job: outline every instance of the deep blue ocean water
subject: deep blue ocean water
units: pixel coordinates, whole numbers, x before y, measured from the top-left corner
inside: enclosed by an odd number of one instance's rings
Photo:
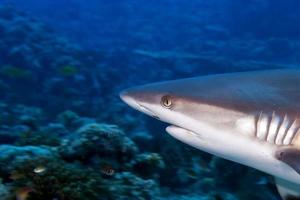
[[[132,110],[119,99],[119,92],[129,87],[152,82],[220,73],[286,68],[298,68],[300,63],[300,1],[294,0],[209,0],[91,0],[87,1],[77,0],[0,0],[0,181],[0,199],[7,200],[128,200],[176,199],[191,200],[279,200],[272,178],[260,172],[210,155],[194,149],[172,138],[164,132],[166,125]]]

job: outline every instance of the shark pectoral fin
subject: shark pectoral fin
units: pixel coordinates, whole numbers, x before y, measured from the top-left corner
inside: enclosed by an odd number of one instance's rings
[[[285,148],[278,150],[275,155],[277,159],[285,163],[291,167],[299,174],[300,174],[300,150],[295,148]]]
[[[286,180],[275,177],[276,186],[279,193],[283,200],[300,200],[300,185],[287,181]]]
[[[296,148],[282,148],[277,151],[275,155],[277,159],[285,163],[295,170],[299,175],[300,173],[300,150]],[[279,178],[275,178],[276,185],[279,193],[283,199],[284,200],[300,200],[300,184],[296,184]]]

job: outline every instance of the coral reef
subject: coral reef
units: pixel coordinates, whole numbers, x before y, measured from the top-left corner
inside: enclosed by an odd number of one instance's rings
[[[147,31],[156,32],[153,24],[138,33],[130,29],[144,25],[134,16],[139,13],[133,12],[134,19],[128,29],[133,40],[121,39],[117,43],[111,38],[100,37],[98,44],[105,45],[104,51],[87,50],[61,37],[47,26],[10,6],[0,5],[0,93],[1,97],[0,108],[0,173],[1,177],[0,194],[2,200],[12,200],[21,195],[27,195],[26,200],[98,200],[126,200],[179,199],[220,200],[276,199],[274,185],[268,176],[251,169],[206,154],[185,145],[164,134],[164,125],[145,117],[126,107],[118,98],[118,93],[124,88],[140,83],[213,73],[286,67],[286,60],[294,60],[289,66],[293,67],[300,60],[297,52],[300,48],[300,42],[274,37],[263,39],[246,36],[242,38],[233,37],[228,29],[217,24],[205,24],[202,20],[213,16],[201,12],[197,17],[189,18],[186,14],[182,18],[191,20],[186,26],[191,27],[195,24],[202,24],[200,28],[192,28],[190,34],[193,39],[183,42],[180,35],[164,39],[164,35],[169,35],[175,28],[167,28],[164,23],[169,17],[155,11],[148,13],[156,27],[165,27],[156,37],[155,42]],[[107,4],[110,9],[115,7],[113,1]],[[104,32],[111,28],[99,26]],[[130,7],[121,2],[119,7]],[[174,14],[179,9],[172,6]],[[167,46],[173,48],[164,48],[161,41]],[[137,44],[136,39],[144,42]]]
[[[253,197],[248,189],[241,183],[245,183],[252,188],[257,188],[266,196],[273,197],[271,181],[260,181],[264,175],[236,164],[229,163],[215,157],[207,155],[169,138],[169,136],[150,137],[145,133],[139,132],[129,137],[116,125],[100,123],[95,119],[83,117],[69,110],[61,113],[51,121],[45,122],[45,111],[17,104],[18,112],[9,109],[3,102],[1,107],[16,121],[9,121],[4,125],[7,130],[18,130],[22,132],[14,139],[14,143],[0,144],[1,155],[0,160],[0,173],[3,180],[2,187],[3,193],[8,195],[5,200],[12,200],[20,193],[28,195],[28,199],[43,200],[56,198],[64,200],[99,199],[109,200],[138,199],[142,200],[159,199],[175,199],[181,194],[183,199],[190,197],[184,192],[188,191],[203,199],[245,199]],[[34,126],[19,120],[24,115],[34,117]],[[245,177],[241,179],[232,179],[238,174]],[[229,171],[229,167],[236,169]],[[190,198],[196,198],[193,194]],[[263,198],[256,196],[258,200]]]
[[[19,109],[10,110],[3,102],[1,107],[6,110],[13,120],[6,123],[5,126],[9,131],[15,129],[23,132],[20,133],[13,143],[0,145],[1,156],[0,159],[0,174],[4,181],[1,186],[1,190],[4,200],[10,200],[14,199],[20,195],[27,195],[26,199],[43,200],[57,198],[63,200],[101,199],[114,200],[132,199],[132,198],[141,200],[156,199],[160,196],[160,191],[158,183],[154,180],[160,168],[164,167],[164,163],[159,154],[146,152],[139,154],[139,150],[137,146],[118,126],[94,122],[95,120],[88,118],[82,117],[71,111],[62,112],[55,120],[56,122],[45,123],[43,119],[45,116],[41,110],[21,105],[14,106]],[[34,128],[31,123],[23,123],[22,116],[29,116],[34,119]],[[27,128],[18,128],[22,125]]]
[[[3,120],[2,130],[9,136],[13,129],[19,135],[12,141],[6,140],[8,145],[2,144],[0,148],[2,155],[0,159],[0,173],[3,180],[3,192],[8,194],[7,200],[14,198],[21,191],[28,192],[28,199],[49,199],[54,198],[70,200],[95,199],[159,199],[171,195],[170,191],[184,193],[183,186],[196,193],[208,199],[213,199],[217,196],[225,200],[235,185],[237,191],[246,191],[246,188],[242,188],[240,182],[231,178],[237,174],[238,170],[230,171],[223,169],[231,165],[221,160],[201,153],[165,136],[159,138],[142,132],[138,132],[132,135],[132,139],[125,134],[118,126],[100,123],[95,119],[83,117],[70,110],[62,112],[51,121],[47,120],[46,112],[37,108],[20,105],[14,106],[12,110],[6,103],[1,103],[2,114],[4,118],[9,115],[11,120]],[[236,165],[241,174],[246,174],[248,169]],[[247,192],[238,192],[235,196],[242,197]],[[226,189],[215,194],[211,191],[217,191],[218,187]],[[255,184],[258,180],[254,180],[247,185]],[[265,192],[270,197],[272,193]],[[244,182],[251,179],[245,178]]]

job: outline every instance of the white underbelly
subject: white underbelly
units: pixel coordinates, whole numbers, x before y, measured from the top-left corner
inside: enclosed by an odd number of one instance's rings
[[[300,184],[300,175],[289,166],[286,164],[278,160],[274,157],[276,150],[278,147],[277,145],[271,144],[265,141],[261,141],[238,133],[230,133],[223,129],[222,132],[206,129],[205,133],[196,133],[174,126],[170,126],[167,128],[167,132],[179,140],[196,148],[201,150],[223,158],[229,160],[251,167],[269,174],[275,176]]]

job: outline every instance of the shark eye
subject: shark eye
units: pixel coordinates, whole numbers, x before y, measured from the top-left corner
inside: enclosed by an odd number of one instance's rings
[[[164,96],[163,96],[161,100],[161,105],[166,108],[171,108],[173,106],[172,97],[168,95]]]

